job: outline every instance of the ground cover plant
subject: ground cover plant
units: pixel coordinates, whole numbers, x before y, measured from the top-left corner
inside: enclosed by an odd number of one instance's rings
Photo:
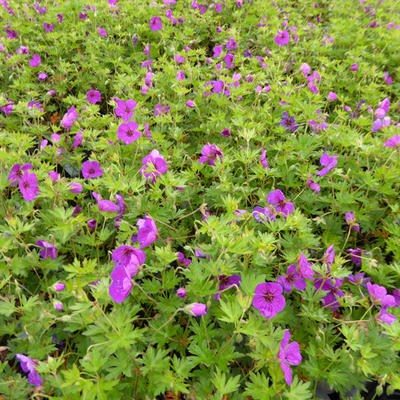
[[[218,0],[214,2],[191,0],[94,0],[39,1],[0,0],[0,219],[0,399],[315,399],[323,384],[342,398],[360,398],[368,384],[375,381],[377,395],[400,390],[400,308],[400,5],[397,1],[339,0]]]

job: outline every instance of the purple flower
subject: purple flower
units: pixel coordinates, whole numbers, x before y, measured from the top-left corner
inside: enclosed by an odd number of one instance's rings
[[[38,67],[41,63],[41,60],[40,55],[36,54],[34,54],[33,53],[32,58],[29,62],[29,64],[30,66],[36,68],[34,67]]]
[[[280,361],[280,365],[285,377],[286,382],[290,387],[292,380],[292,376],[291,369],[289,365],[297,365],[301,363],[302,359],[300,352],[299,345],[296,341],[289,344],[290,337],[291,337],[290,333],[287,329],[284,333],[283,339],[280,344],[280,349],[278,355],[278,360]]]
[[[301,252],[300,257],[298,263],[300,276],[304,279],[308,279],[312,280],[315,273],[310,267],[312,266],[312,264],[308,262],[307,258]]]
[[[71,189],[69,189],[71,193],[75,193],[78,194],[82,192],[82,185],[80,183],[76,182],[71,182],[68,187]]]
[[[295,117],[289,117],[288,113],[286,112],[284,112],[281,119],[280,125],[286,128],[286,133],[294,132],[298,129],[299,125],[295,122]]]
[[[310,74],[311,68],[307,63],[303,63],[300,67],[300,71],[302,72],[304,76],[307,76],[309,72]]]
[[[61,125],[66,129],[69,131],[75,121],[78,117],[80,115],[78,115],[74,106],[72,106],[63,117],[61,121]]]
[[[332,244],[333,245],[329,246],[323,256],[322,261],[327,264],[328,267],[331,266],[335,259],[335,254],[334,245]]]
[[[40,81],[44,80],[48,78],[48,75],[49,74],[45,73],[42,72],[38,74],[38,80]]]
[[[132,117],[133,111],[136,107],[137,103],[133,100],[129,98],[126,102],[122,100],[116,99],[117,107],[115,110],[116,115],[122,118],[125,122],[129,120]]]
[[[55,309],[60,311],[63,310],[63,304],[60,302],[56,302],[54,305],[54,307]]]
[[[177,296],[180,298],[185,298],[187,296],[186,289],[184,288],[179,288],[177,291]]]
[[[282,31],[277,30],[277,36],[274,37],[275,43],[279,46],[283,46],[288,44],[290,39],[289,34],[286,30]]]
[[[215,161],[217,157],[218,156],[222,162],[223,154],[222,152],[217,145],[210,145],[210,143],[209,143],[203,147],[201,152],[202,156],[200,157],[199,162],[201,164],[207,162],[211,165],[215,166]]]
[[[274,221],[276,220],[275,215],[275,211],[274,209],[267,206],[268,207],[263,208],[259,206],[257,206],[253,208],[252,212],[253,216],[259,223],[263,223],[265,222],[262,216],[260,215],[264,215],[268,223],[270,220]]]
[[[361,249],[347,249],[346,251],[350,253],[351,253],[351,259],[354,263],[357,267],[358,266],[362,265],[362,257],[361,259],[363,252],[367,255],[368,255],[372,254]]]
[[[337,163],[337,158],[340,156],[330,156],[326,153],[324,153],[320,159],[320,164],[325,167],[321,170],[316,173],[316,175],[320,176],[324,176],[325,175],[329,172],[335,167]]]
[[[137,236],[137,240],[138,240],[140,244],[140,248],[143,248],[148,246],[154,242],[157,238],[158,231],[155,222],[152,218],[145,217],[144,219],[139,219],[137,223],[138,228],[139,227]]]
[[[195,249],[195,256],[199,258],[204,258],[211,259],[211,257],[203,252],[203,251],[199,249]]]
[[[93,219],[89,220],[87,224],[88,224],[89,229],[93,229],[95,228],[97,224],[97,220],[96,219]]]
[[[358,70],[358,66],[357,63],[355,63],[351,65],[350,69],[353,71],[357,71]]]
[[[129,294],[133,285],[131,280],[132,276],[129,275],[126,269],[122,265],[118,264],[114,268],[111,274],[112,283],[109,288],[109,293],[113,301],[117,303],[122,303],[126,298]]]
[[[142,159],[143,167],[140,168],[140,173],[148,179],[151,179],[151,183],[155,183],[156,179],[159,175],[164,174],[168,169],[166,165],[165,159],[162,157],[158,151],[154,149],[147,156]]]
[[[394,315],[387,313],[387,307],[382,307],[382,308],[377,318],[382,322],[384,323],[388,323],[390,325],[397,319]]]
[[[313,190],[319,194],[320,192],[320,185],[312,180],[312,178],[313,174],[312,173],[307,181],[307,186],[312,190]]]
[[[370,295],[371,301],[376,304],[379,305],[392,307],[396,305],[395,298],[391,295],[387,295],[387,291],[385,287],[376,284],[372,284],[369,282],[367,282],[367,288]]]
[[[50,243],[43,240],[40,240],[36,242],[36,245],[44,249],[40,252],[40,256],[44,259],[50,258],[52,259],[56,259],[57,255],[56,249],[53,244]]]
[[[266,157],[266,152],[263,147],[262,149],[261,147],[261,155],[260,160],[261,164],[263,167],[264,168],[269,169],[268,163]]]
[[[175,54],[174,57],[175,62],[179,63],[177,64],[182,64],[184,61],[185,60],[184,57],[181,56],[177,54]]]
[[[220,46],[215,46],[213,49],[213,58],[218,58],[221,54],[223,49],[223,45],[218,45]]]
[[[225,276],[227,275],[222,275],[218,277],[219,282],[219,286],[218,288],[219,292],[214,295],[215,300],[219,301],[221,297],[221,293],[234,285],[240,287],[241,278],[239,275]]]
[[[393,81],[391,77],[390,77],[388,72],[386,72],[384,73],[384,77],[383,79],[386,85],[392,85],[392,81]]]
[[[385,147],[390,147],[395,148],[400,146],[400,136],[396,134],[387,141],[384,144]]]
[[[282,285],[284,293],[290,293],[294,287],[299,290],[304,290],[306,287],[306,283],[299,272],[298,273],[296,265],[290,265],[287,270],[286,275],[277,278],[277,282],[281,285]]]
[[[101,94],[99,91],[95,90],[89,90],[87,93],[86,97],[89,102],[93,104],[95,104],[101,101]]]
[[[102,176],[103,171],[102,170],[98,162],[94,161],[85,161],[82,166],[82,174],[85,179],[89,179],[96,178]]]
[[[195,106],[195,104],[193,100],[189,100],[186,102],[186,106],[190,108],[196,107]]]
[[[75,148],[81,145],[83,140],[83,135],[82,137],[83,131],[82,129],[81,131],[77,132],[76,136],[75,134],[75,139],[73,145],[74,149]]]
[[[152,17],[150,20],[150,27],[153,31],[157,31],[161,29],[162,27],[162,22],[160,17]]]
[[[221,133],[222,136],[225,137],[230,137],[231,135],[231,131],[229,129],[225,128],[224,128]]]
[[[276,314],[284,309],[285,305],[285,299],[282,293],[282,287],[280,284],[272,282],[268,282],[259,284],[255,289],[255,295],[253,299],[253,306],[259,310],[262,315],[266,318],[273,318]]]
[[[337,98],[337,96],[335,92],[329,92],[328,96],[327,97],[328,101],[331,102],[336,100]]]
[[[119,209],[118,215],[114,218],[118,219],[122,217],[125,212],[127,208],[125,203],[124,200],[123,196],[119,194],[117,194],[115,195]]]
[[[111,255],[112,259],[116,264],[121,265],[130,270],[133,275],[137,273],[137,268],[144,263],[146,259],[146,255],[143,250],[135,248],[131,246],[126,245],[122,245],[115,249]]]
[[[185,258],[184,254],[181,252],[179,252],[175,255],[177,255],[177,260],[178,264],[185,266],[187,268],[192,262],[192,260]]]
[[[334,278],[336,279],[328,279],[322,287],[323,290],[327,290],[328,294],[321,298],[324,307],[329,307],[333,311],[339,308],[340,304],[337,299],[344,296],[344,292],[338,289],[340,288],[343,282],[343,279]],[[316,280],[317,286],[320,284],[320,280]]]
[[[101,200],[101,199],[100,195],[95,192],[92,192],[93,197],[95,198],[98,204],[99,211],[106,212],[116,212],[120,210],[119,206],[109,200]]]
[[[276,205],[275,208],[278,213],[282,213],[286,219],[288,214],[292,214],[294,210],[294,207],[292,202],[287,202],[286,203],[284,194],[279,190],[275,190],[275,191],[270,192],[267,197],[267,199],[268,203]]]
[[[105,30],[100,26],[96,29],[98,29],[98,32],[101,36],[106,37],[107,37],[107,34]]]
[[[35,368],[38,364],[29,357],[26,356],[22,354],[16,354],[16,358],[20,361],[20,365],[22,369],[25,373],[28,373],[28,382],[32,385],[36,386],[40,386],[42,385],[42,381],[40,376],[37,372]]]
[[[0,110],[4,112],[4,113],[8,115],[12,113],[13,111],[14,106],[14,102],[10,99],[6,99],[7,102],[8,103],[3,106],[0,107]]]
[[[366,283],[370,281],[370,278],[365,278],[365,273],[362,272],[355,275],[351,274],[347,277],[348,281],[356,285],[361,285],[362,283]]]
[[[345,218],[346,224],[350,225],[353,228],[357,231],[360,232],[360,228],[358,224],[355,223],[354,212],[348,212],[345,214]]]
[[[192,315],[197,316],[205,315],[207,312],[207,307],[205,304],[199,303],[192,303],[185,307],[186,310],[192,314]]]
[[[118,128],[118,138],[123,141],[127,145],[135,141],[141,136],[141,132],[137,130],[138,126],[138,124],[134,121],[130,121],[126,123],[122,123]]]
[[[43,25],[44,29],[48,32],[52,32],[55,27],[55,24],[52,25],[48,23],[43,23]]]
[[[39,190],[37,184],[37,178],[35,174],[33,173],[28,173],[28,171],[25,171],[23,176],[22,177],[19,181],[19,188],[21,192],[22,195],[26,201],[33,201],[39,194]]]
[[[26,163],[28,164],[24,164],[21,168],[20,164],[15,164],[11,169],[11,173],[9,174],[7,179],[11,181],[10,185],[13,186],[17,184],[23,176],[24,172],[29,170],[33,168],[33,167],[30,163]]]
[[[58,292],[63,291],[65,288],[67,286],[63,283],[58,283],[53,285],[55,291],[56,290]]]

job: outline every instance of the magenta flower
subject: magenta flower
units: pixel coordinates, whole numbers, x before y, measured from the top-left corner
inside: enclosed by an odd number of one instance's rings
[[[210,143],[209,143],[203,147],[201,152],[202,156],[200,157],[199,162],[201,164],[207,162],[211,165],[215,166],[215,161],[217,157],[218,156],[222,162],[223,154],[222,152],[217,145],[210,145]]]
[[[360,228],[358,224],[355,223],[354,212],[348,212],[345,214],[345,218],[346,224],[350,225],[353,228],[357,231],[360,232]]]
[[[355,63],[351,65],[350,69],[353,71],[357,71],[358,70],[358,66],[357,63]]]
[[[207,307],[205,304],[199,303],[192,303],[185,307],[185,309],[191,313],[192,315],[197,316],[205,315],[207,312]]]
[[[300,71],[302,72],[304,76],[306,76],[310,73],[311,69],[311,68],[307,63],[303,63],[300,67]]]
[[[34,54],[33,53],[32,58],[29,62],[29,64],[30,66],[36,68],[34,67],[38,67],[41,63],[41,60],[40,55],[36,54]]]
[[[49,175],[49,176],[53,182],[54,183],[56,183],[59,178],[60,178],[60,174],[55,171],[50,171],[48,175]]]
[[[299,272],[298,273],[296,265],[290,265],[287,270],[286,275],[277,278],[277,282],[281,285],[282,285],[284,293],[290,293],[294,287],[299,290],[304,290],[306,287],[306,283]]]
[[[347,249],[346,251],[350,253],[351,255],[351,259],[354,263],[357,267],[358,266],[362,265],[362,259],[363,251],[365,255],[369,255],[372,254],[361,249]]]
[[[11,173],[9,174],[7,179],[11,181],[10,185],[13,186],[17,184],[23,176],[24,172],[29,170],[33,168],[33,167],[30,163],[26,163],[28,164],[24,164],[21,168],[20,164],[15,164],[11,169]]]
[[[177,255],[177,260],[178,264],[185,266],[187,268],[192,262],[192,260],[185,258],[184,254],[181,252],[179,252],[175,255]]]
[[[117,99],[116,102],[117,103],[117,107],[115,110],[116,115],[122,118],[125,122],[129,120],[132,117],[133,111],[136,108],[137,104],[134,100],[130,99],[129,98],[126,102],[122,100]]]
[[[50,258],[52,259],[56,259],[57,255],[56,249],[53,244],[50,243],[43,240],[40,240],[36,242],[36,245],[44,249],[40,252],[40,256],[44,259]]]
[[[386,85],[392,85],[393,80],[392,79],[389,75],[389,73],[387,72],[384,73],[384,77],[383,79]]]
[[[275,208],[278,213],[282,213],[286,219],[288,214],[292,214],[294,210],[294,206],[292,202],[285,202],[285,197],[283,193],[279,190],[275,190],[275,191],[270,192],[267,197],[267,201],[271,204],[276,205]]]
[[[57,310],[62,311],[63,309],[63,304],[61,302],[57,302],[54,304],[54,308]]]
[[[282,287],[280,284],[272,282],[268,282],[259,284],[255,289],[255,295],[253,299],[253,306],[259,310],[262,315],[266,318],[273,318],[276,314],[284,309],[285,305],[285,299],[282,293]]]
[[[39,364],[28,357],[22,354],[16,354],[16,358],[20,361],[20,365],[22,369],[25,373],[28,373],[28,382],[32,385],[36,386],[40,386],[42,385],[42,381],[40,376],[36,370],[35,367]]]
[[[154,242],[157,238],[158,231],[155,222],[152,218],[145,217],[144,219],[139,219],[137,223],[138,228],[139,227],[137,236],[137,240],[138,240],[140,244],[140,248],[143,248],[148,246]]]
[[[89,179],[96,178],[102,176],[103,171],[102,170],[98,162],[94,161],[85,161],[82,166],[82,174],[85,179]]]
[[[286,30],[282,31],[277,30],[277,36],[274,37],[275,43],[279,46],[283,46],[288,44],[290,39],[289,34]]]
[[[107,34],[105,30],[100,26],[96,29],[98,29],[98,32],[101,36],[106,37],[107,37]]]
[[[82,192],[82,185],[80,183],[76,182],[71,182],[68,186],[71,193],[75,193],[78,194]]]
[[[365,278],[365,273],[359,273],[355,275],[351,274],[347,277],[348,281],[356,285],[361,285],[363,282],[364,284],[370,281],[370,278]]]
[[[260,223],[264,223],[265,221],[263,217],[260,216],[263,215],[267,221],[268,222],[272,220],[272,221],[276,221],[275,213],[274,209],[267,206],[268,207],[263,208],[259,206],[253,207],[252,214],[254,218],[255,219]]]
[[[343,283],[343,279],[334,278],[336,279],[328,279],[323,285],[321,289],[329,292],[325,296],[321,298],[323,306],[328,307],[333,311],[338,309],[340,305],[338,298],[344,297],[344,292],[339,289]],[[315,285],[318,291],[319,286],[323,283],[323,279],[321,278],[315,280]]]
[[[312,180],[312,178],[313,174],[312,173],[307,181],[307,186],[312,190],[313,190],[319,194],[320,192],[320,185]]]
[[[55,291],[56,290],[58,292],[63,291],[65,288],[67,286],[63,283],[58,283],[53,285]]]
[[[384,323],[388,323],[390,325],[397,319],[395,316],[387,312],[387,307],[385,306],[384,308],[383,306],[377,318],[382,322]]]
[[[160,17],[152,17],[150,20],[150,27],[153,31],[157,31],[161,29],[162,27],[162,22]]]
[[[316,175],[320,176],[324,176],[325,175],[329,172],[335,167],[337,163],[337,158],[340,156],[330,156],[326,153],[324,153],[320,159],[320,164],[325,167],[321,170],[316,173]]]
[[[101,200],[101,199],[100,195],[95,192],[92,192],[93,197],[95,198],[98,204],[99,211],[104,212],[116,212],[120,210],[119,206],[109,200]]]
[[[289,341],[291,336],[288,330],[285,330],[283,338],[280,344],[280,349],[278,355],[278,360],[280,361],[280,365],[285,377],[286,382],[290,387],[292,380],[292,374],[291,369],[289,365],[297,365],[301,363],[302,359],[300,352],[299,345],[296,341],[289,344]]]
[[[189,100],[186,102],[186,106],[190,108],[196,107],[195,106],[195,104],[193,100]]]
[[[328,101],[330,101],[331,102],[336,100],[337,98],[337,96],[335,92],[329,92],[328,96],[327,97]]]
[[[393,307],[396,305],[395,298],[391,295],[387,295],[387,291],[385,287],[376,284],[372,284],[369,282],[367,282],[367,288],[370,295],[371,301],[377,305],[387,306],[389,307]]]
[[[322,261],[327,264],[328,267],[331,266],[335,259],[335,253],[334,246],[332,243],[332,245],[328,247],[322,258]]]
[[[240,276],[239,275],[225,276],[227,275],[222,275],[218,277],[219,283],[219,288],[218,286],[219,293],[214,294],[214,296],[215,300],[219,301],[221,297],[221,293],[231,287],[235,285],[240,288],[240,283],[242,280]]]
[[[116,217],[114,218],[118,219],[122,217],[125,212],[127,208],[126,204],[122,195],[118,194],[115,195],[119,209],[119,211]]]
[[[43,25],[44,29],[48,32],[52,32],[54,30],[55,26],[55,24],[43,23]]]
[[[310,267],[312,266],[312,264],[308,262],[307,258],[303,255],[305,254],[300,254],[300,257],[298,263],[300,276],[304,279],[308,279],[312,280],[315,273]]]
[[[180,298],[185,298],[187,296],[186,289],[184,288],[179,288],[177,291],[177,296]]]
[[[131,276],[127,271],[122,265],[118,264],[114,268],[111,274],[112,283],[109,288],[109,293],[113,301],[117,303],[122,303],[126,298],[129,294],[133,285],[131,280],[134,275]]]
[[[12,113],[14,108],[14,102],[10,99],[6,99],[7,104],[4,104],[6,105],[0,107],[0,110],[6,114],[8,115]]]
[[[93,104],[95,104],[101,101],[101,94],[99,91],[95,90],[89,90],[87,93],[86,97],[89,102]]]
[[[78,114],[74,106],[72,106],[63,117],[61,121],[61,125],[67,130],[69,131],[72,126],[79,115]]]
[[[136,274],[138,272],[134,269],[138,267],[144,263],[146,259],[146,255],[143,250],[135,248],[131,246],[126,245],[122,245],[117,248],[113,252],[111,256],[113,261],[117,264],[121,265],[129,269],[132,273]]]
[[[384,144],[385,147],[388,147],[395,148],[400,146],[400,136],[396,134],[387,141]]]
[[[220,46],[215,46],[213,49],[213,56],[214,58],[218,58],[221,54],[223,49],[223,45],[218,45]]]
[[[162,157],[158,151],[154,149],[147,156],[142,159],[144,166],[140,168],[140,173],[148,179],[151,179],[151,183],[155,183],[156,179],[159,175],[164,174],[168,169],[166,165],[165,159]]]
[[[224,128],[221,133],[222,136],[225,137],[230,137],[231,135],[231,131],[229,129],[225,128]]]
[[[83,130],[80,131],[76,133],[78,134],[75,135],[75,139],[73,143],[73,147],[75,148],[81,145],[83,140]]]
[[[261,155],[260,160],[261,164],[265,169],[269,169],[268,163],[266,157],[266,152],[263,147],[262,149],[261,147]]]
[[[138,124],[134,121],[130,121],[126,123],[122,123],[118,128],[118,138],[123,141],[127,145],[135,141],[141,136],[141,132],[137,130],[138,126]]]
[[[46,80],[48,78],[48,74],[46,73],[45,73],[42,72],[38,74],[38,79],[39,81]]]
[[[22,177],[19,181],[19,188],[21,192],[22,195],[26,201],[33,201],[39,194],[39,190],[37,184],[37,178],[35,174],[33,173],[29,173],[25,171],[23,176]]]

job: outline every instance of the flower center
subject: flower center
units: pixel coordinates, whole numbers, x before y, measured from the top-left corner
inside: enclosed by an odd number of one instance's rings
[[[95,171],[92,167],[90,170],[89,168],[89,173],[92,174],[96,173],[95,172]]]
[[[265,301],[270,303],[271,302],[273,301],[274,297],[275,296],[271,293],[266,293],[264,296]]]

